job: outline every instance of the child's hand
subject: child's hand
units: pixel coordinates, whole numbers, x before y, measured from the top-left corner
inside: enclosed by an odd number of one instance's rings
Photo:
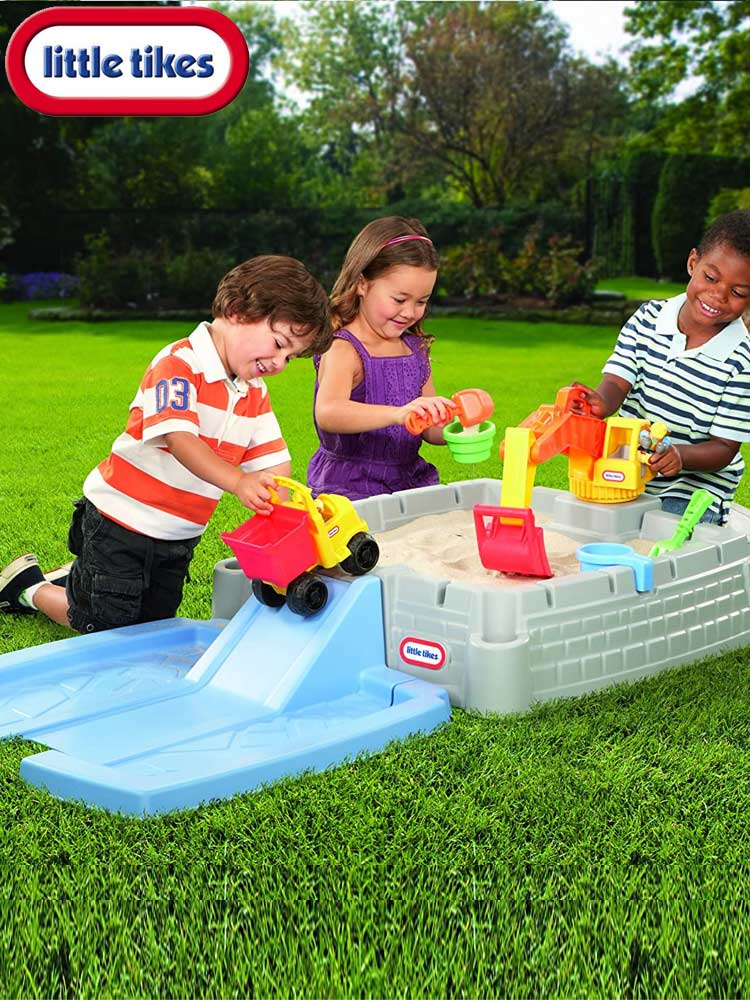
[[[654,474],[669,477],[677,475],[683,468],[683,462],[681,454],[674,445],[670,445],[666,450],[660,453],[654,453],[649,460],[649,465]]]
[[[610,412],[604,399],[597,391],[578,382],[574,382],[570,384],[580,390],[580,395],[583,399],[572,397],[570,404],[571,412],[581,415],[589,415],[584,403],[588,403],[590,407],[590,415],[601,418],[608,416]]]
[[[275,477],[269,471],[259,471],[261,472],[240,473],[235,487],[232,491],[244,506],[259,514],[268,515],[273,511],[270,489],[278,489]]]
[[[410,414],[414,413],[429,420],[429,426],[438,426],[448,423],[452,418],[455,411],[455,404],[448,398],[437,396],[420,396],[397,410],[395,423],[404,425]]]

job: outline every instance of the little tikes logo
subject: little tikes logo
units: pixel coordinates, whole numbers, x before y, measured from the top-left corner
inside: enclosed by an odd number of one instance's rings
[[[249,64],[248,47],[240,30],[228,17],[213,9],[193,7],[173,8],[97,7],[92,6],[45,8],[26,19],[11,36],[6,53],[6,71],[11,87],[22,102],[40,113],[57,116],[137,116],[206,115],[218,110],[233,100],[246,80]]]
[[[602,473],[603,480],[610,482],[623,482],[625,479],[625,475],[622,471],[612,470],[604,470]]]
[[[408,636],[401,641],[399,648],[400,657],[406,663],[436,670],[443,666],[447,658],[446,650],[441,644],[435,641]]]

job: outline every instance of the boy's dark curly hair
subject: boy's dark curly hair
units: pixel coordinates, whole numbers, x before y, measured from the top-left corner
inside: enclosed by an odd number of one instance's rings
[[[720,245],[727,246],[741,256],[750,257],[750,210],[737,210],[718,217],[709,227],[704,234],[697,248],[698,255],[702,256],[710,250]]]
[[[267,318],[272,329],[277,322],[289,324],[297,336],[311,338],[311,342],[299,356],[306,357],[324,353],[331,346],[333,333],[327,294],[322,287],[300,261],[290,257],[266,255],[255,257],[237,266],[225,275],[219,284],[213,304],[212,312],[214,317],[235,315],[241,322],[251,323]]]

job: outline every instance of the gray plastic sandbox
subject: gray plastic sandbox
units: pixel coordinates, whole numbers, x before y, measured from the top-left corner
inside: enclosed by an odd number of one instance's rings
[[[637,593],[632,568],[620,566],[544,580],[532,580],[501,589],[421,576],[403,565],[373,571],[382,581],[387,665],[445,688],[454,706],[502,713],[527,711],[535,702],[583,694],[625,681],[636,680],[731,648],[750,645],[750,511],[733,504],[728,526],[700,524],[683,548],[654,560],[654,590]],[[656,541],[670,538],[680,518],[663,512],[658,499],[645,496],[623,504],[591,504],[558,490],[536,486],[532,495],[532,510],[551,519],[543,529],[557,531],[579,542],[628,542],[638,538]],[[425,515],[470,509],[476,504],[499,504],[501,481],[481,479],[375,497],[354,504],[374,533],[391,530]],[[213,616],[229,619],[251,595],[251,586],[234,558],[218,562],[214,570]]]

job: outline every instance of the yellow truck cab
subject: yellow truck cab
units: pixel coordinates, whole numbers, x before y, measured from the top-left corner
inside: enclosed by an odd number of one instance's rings
[[[327,602],[328,590],[324,580],[312,572],[318,567],[329,569],[337,566],[350,575],[363,575],[374,568],[379,558],[379,549],[366,524],[347,497],[324,493],[315,499],[307,486],[286,477],[276,476],[277,485],[289,489],[289,500],[281,501],[277,493],[272,491],[273,513],[267,516],[256,515],[232,532],[221,536],[233,550],[244,572],[252,581],[253,595],[262,603],[271,607],[280,607],[285,603],[295,613],[306,616],[321,610]]]

